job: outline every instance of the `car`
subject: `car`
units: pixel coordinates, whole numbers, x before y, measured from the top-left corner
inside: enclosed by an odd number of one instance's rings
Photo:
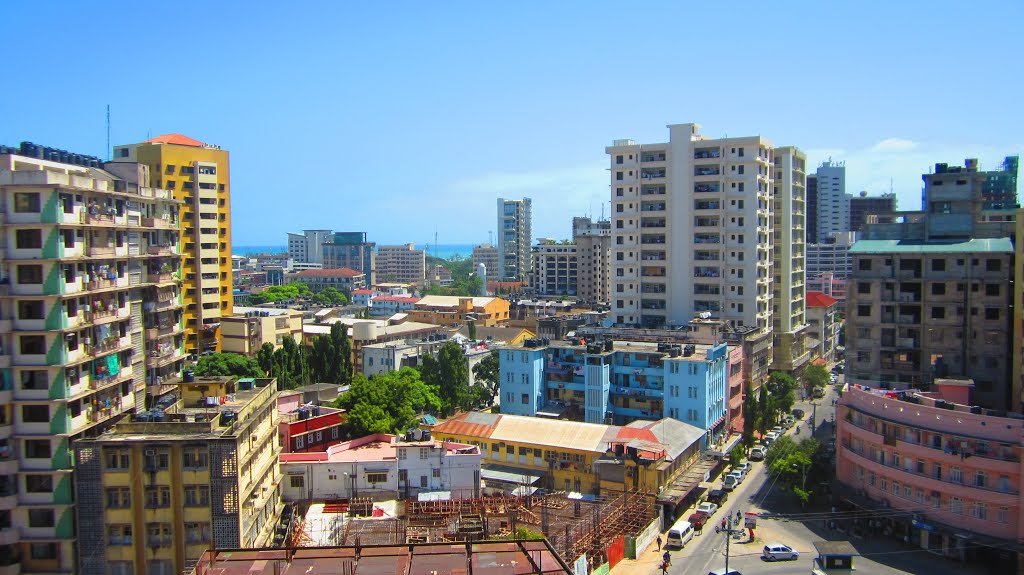
[[[772,431],[770,431],[765,435],[765,439],[768,440],[769,444],[775,441],[779,438],[780,434],[776,432]]]
[[[716,489],[708,492],[706,497],[707,501],[714,503],[720,507],[725,503],[728,498],[728,493],[725,491],[720,489]]]
[[[725,476],[722,489],[726,491],[731,491],[735,489],[740,483],[739,478],[735,475],[730,474]]]
[[[771,432],[778,434],[776,435],[781,435],[785,432],[785,428],[781,426],[776,426],[771,429]]]
[[[766,454],[766,449],[762,447],[753,447],[750,451],[748,458],[752,461],[760,461],[764,459]]]
[[[803,419],[805,415],[805,414],[804,410],[800,409],[793,409],[791,413],[792,413],[793,417],[797,419]]]
[[[786,560],[797,560],[799,557],[799,552],[789,546],[779,543],[772,543],[763,547],[762,558],[767,561]]]
[[[736,476],[738,480],[742,483],[744,481],[747,474],[746,471],[739,469],[734,469],[727,474]]]
[[[744,462],[735,466],[733,470],[741,471],[745,474],[749,473],[753,466],[748,462]]]
[[[712,516],[716,513],[719,508],[715,503],[705,502],[698,505],[696,511],[698,513],[702,513],[708,517]]]
[[[782,422],[782,426],[788,429],[792,427],[795,423],[795,419],[792,415],[788,415],[783,418]]]
[[[825,392],[823,388],[819,388],[815,387],[811,395],[815,398],[822,398],[825,396]]]
[[[688,521],[696,529],[701,529],[709,517],[706,514],[699,512],[695,512],[689,516]]]

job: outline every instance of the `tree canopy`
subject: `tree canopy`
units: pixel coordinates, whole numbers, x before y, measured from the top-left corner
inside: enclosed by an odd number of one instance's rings
[[[299,282],[292,282],[282,286],[272,286],[257,294],[250,294],[250,300],[253,305],[292,300],[303,297],[311,297],[312,293],[306,284]]]
[[[193,371],[198,376],[226,376],[249,377],[263,377],[264,373],[256,361],[243,355],[232,353],[216,353],[208,355],[204,355],[200,357]]]
[[[480,401],[488,405],[492,405],[495,398],[499,392],[500,364],[499,355],[499,350],[492,350],[487,356],[473,367],[473,371],[480,396]]]
[[[790,437],[782,436],[770,448],[765,460],[770,472],[783,488],[793,492],[805,505],[809,501],[814,485],[828,476],[828,464],[820,456],[821,444],[817,439],[809,438],[797,443]]]
[[[332,383],[340,385],[347,385],[352,381],[353,371],[351,345],[348,335],[348,325],[336,321],[332,326],[329,334],[320,336],[314,339],[311,353],[310,362],[313,378],[319,383]]]
[[[368,379],[362,374],[356,374],[353,379],[349,391],[335,401],[335,406],[348,410],[346,424],[351,437],[360,437],[375,433],[400,433],[417,425],[417,414],[439,411],[441,403],[437,396],[423,380],[415,369],[405,367],[398,371],[375,375]]]
[[[429,355],[424,356],[420,371],[424,382],[435,390],[441,402],[441,416],[448,416],[460,410],[470,409],[479,398],[479,394],[469,387],[468,369],[465,356],[460,345],[453,341],[448,341],[439,350],[436,359]]]
[[[349,300],[348,296],[344,293],[333,287],[327,287],[312,295],[311,299],[314,304],[322,306],[337,306],[346,305]]]
[[[829,373],[824,366],[818,365],[813,365],[805,368],[802,378],[804,386],[809,393],[815,388],[824,388],[831,380]]]

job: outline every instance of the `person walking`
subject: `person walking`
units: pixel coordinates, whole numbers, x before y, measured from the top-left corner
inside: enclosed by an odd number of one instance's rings
[[[660,536],[661,535],[659,535],[656,540],[657,546],[657,550],[659,551],[661,550],[662,540]]]
[[[663,555],[663,560],[665,565],[671,565],[671,556],[670,551],[666,550]]]

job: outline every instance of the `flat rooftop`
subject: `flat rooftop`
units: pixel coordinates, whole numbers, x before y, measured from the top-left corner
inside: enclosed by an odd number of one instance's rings
[[[953,241],[888,240],[860,240],[851,246],[849,252],[853,254],[918,253],[1014,253],[1014,248],[1010,238],[992,238],[988,239],[976,239]]]

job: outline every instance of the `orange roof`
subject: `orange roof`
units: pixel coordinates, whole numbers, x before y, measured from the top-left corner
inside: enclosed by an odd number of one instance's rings
[[[805,297],[806,307],[824,308],[832,306],[838,303],[839,301],[819,291],[807,291]]]
[[[180,134],[165,134],[147,140],[143,143],[157,143],[178,145],[196,147],[204,147],[204,143]]]

